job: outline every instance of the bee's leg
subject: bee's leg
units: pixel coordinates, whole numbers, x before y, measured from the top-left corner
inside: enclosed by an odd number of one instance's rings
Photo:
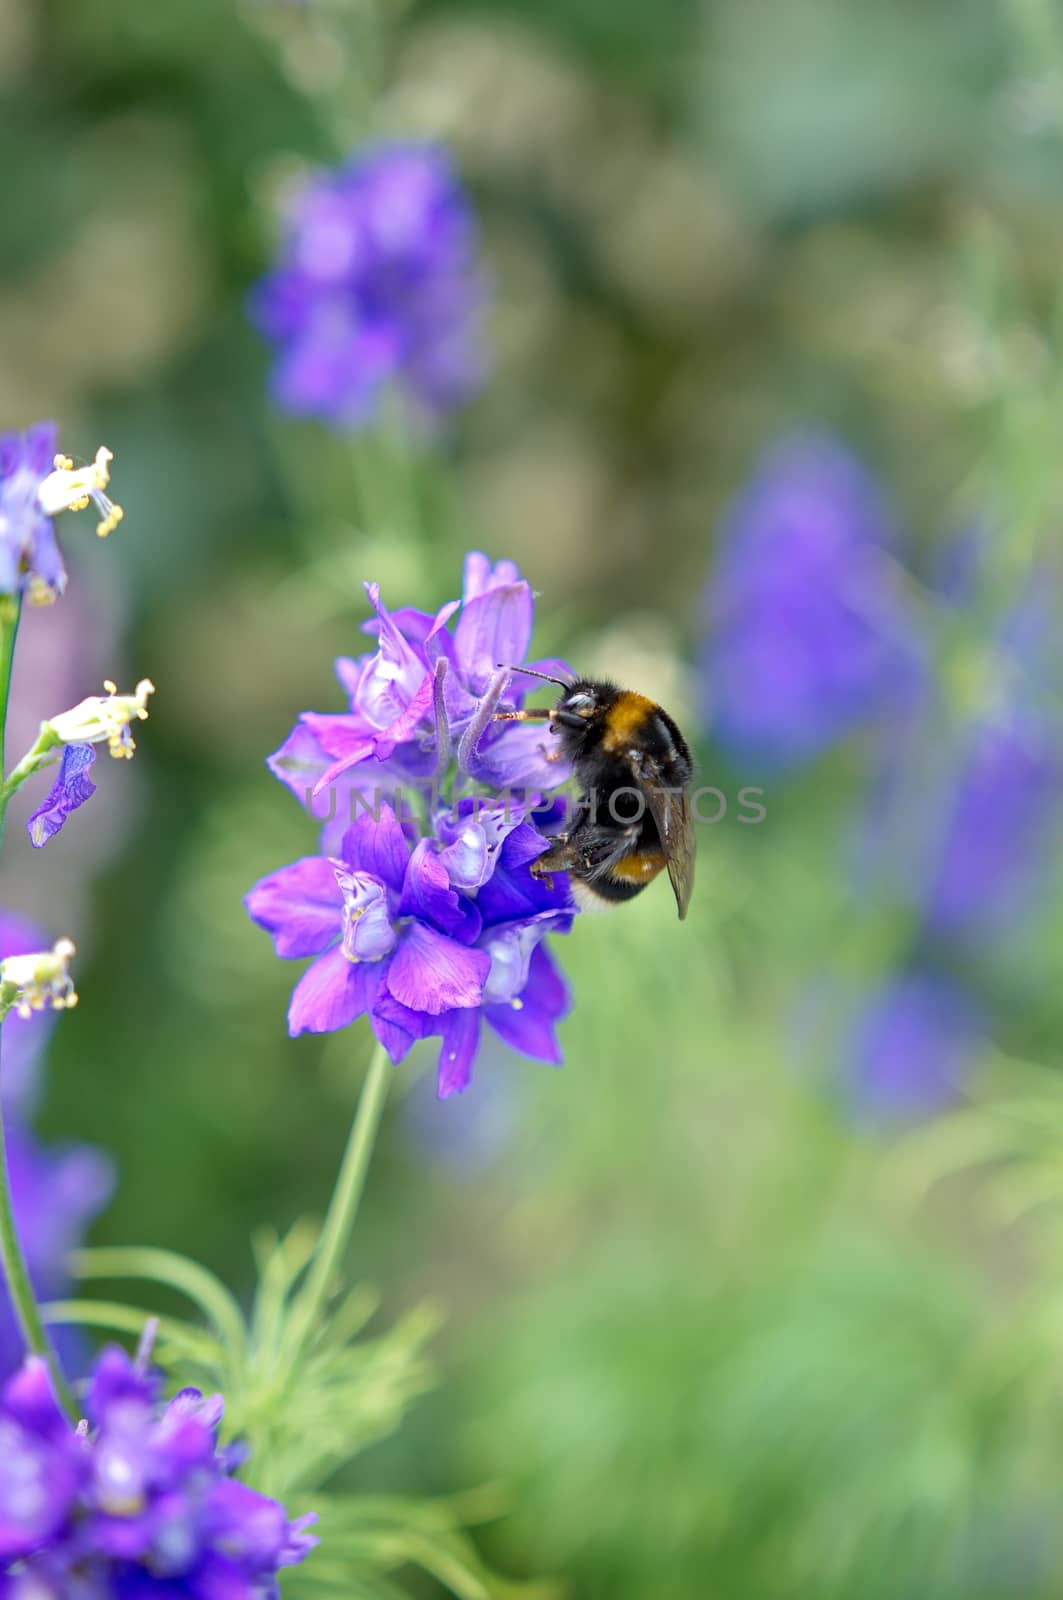
[[[519,722],[547,720],[552,714],[551,708],[531,708],[533,709],[509,712],[495,713],[493,720],[519,721]]]
[[[551,873],[568,871],[581,864],[582,858],[582,849],[577,845],[573,844],[571,835],[562,834],[556,836],[548,850],[531,862],[530,868],[532,875],[545,883],[548,890],[553,888]]]

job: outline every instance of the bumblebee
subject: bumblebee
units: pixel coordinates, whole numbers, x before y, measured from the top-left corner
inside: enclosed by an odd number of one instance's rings
[[[557,684],[564,692],[552,708],[497,713],[497,720],[547,720],[562,745],[558,756],[570,761],[582,791],[570,828],[552,841],[549,849],[532,863],[532,873],[543,878],[555,871],[569,872],[575,890],[603,903],[622,903],[637,896],[663,869],[668,872],[681,920],[686,916],[693,885],[695,844],[689,796],[694,767],[688,746],[674,720],[651,699],[603,680],[581,679],[571,684],[522,668],[512,668]]]

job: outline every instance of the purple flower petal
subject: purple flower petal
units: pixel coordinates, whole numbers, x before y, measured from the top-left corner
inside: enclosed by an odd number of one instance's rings
[[[482,694],[497,667],[523,663],[531,637],[534,605],[530,586],[522,581],[484,590],[463,607],[455,631],[456,656],[465,679],[473,693]]]
[[[304,1032],[331,1032],[348,1026],[370,1007],[379,980],[378,969],[374,963],[351,963],[338,948],[317,958],[303,975],[292,994],[288,1015],[289,1032],[293,1037]]]
[[[278,956],[286,959],[320,954],[340,938],[344,901],[333,864],[328,859],[316,856],[303,858],[260,881],[245,897],[244,904],[253,921],[270,933]]]
[[[455,815],[442,814],[437,820],[437,834],[446,847],[438,854],[454,887],[466,890],[479,889],[493,873],[503,839],[524,820],[523,808],[515,803],[499,806],[487,806],[477,798],[460,800]]]
[[[473,1008],[451,1011],[444,1019],[443,1040],[438,1063],[437,1090],[438,1098],[442,1100],[465,1090],[471,1080],[472,1070],[480,1035],[480,1013]]]
[[[234,1479],[221,1479],[213,1485],[207,1508],[206,1520],[210,1538],[231,1557],[253,1571],[272,1572],[279,1566],[289,1538],[289,1525],[283,1506]]]
[[[64,746],[58,778],[45,800],[32,814],[26,824],[31,843],[36,848],[43,848],[51,838],[60,832],[70,814],[81,806],[95,793],[96,786],[87,775],[97,756],[92,744],[75,743]]]
[[[378,818],[366,812],[360,813],[345,834],[341,852],[344,860],[352,870],[362,870],[378,878],[397,894],[402,892],[410,851],[407,839],[392,807],[381,803]]]
[[[462,602],[466,604],[495,588],[512,585],[521,581],[521,575],[516,563],[505,559],[493,566],[488,556],[482,552],[472,551],[466,555],[464,565]]]
[[[569,1010],[570,1000],[568,989],[545,945],[541,944],[534,950],[529,963],[528,980],[520,996],[504,1005],[487,1005],[483,1015],[499,1035],[511,1048],[532,1058],[556,1065],[561,1063],[562,1054],[554,1032],[554,1023]]]
[[[389,992],[385,975],[377,992],[370,1019],[375,1036],[387,1051],[393,1063],[397,1064],[404,1059],[414,1044],[435,1030],[435,1020],[402,1004]]]
[[[295,726],[282,745],[265,762],[272,773],[289,788],[301,804],[306,804],[306,797],[329,765],[329,753],[323,746],[307,720],[315,714],[307,712]]]
[[[478,892],[477,901],[485,925],[512,921],[548,910],[573,911],[573,906],[565,875],[555,875],[552,888],[530,872],[530,863],[543,853],[548,843],[531,823],[523,823],[508,835],[501,848],[499,862],[492,876]]]
[[[493,926],[483,936],[479,946],[491,957],[491,969],[484,990],[484,1004],[506,1004],[522,994],[528,982],[530,961],[534,952],[548,932],[555,931],[559,922],[567,923],[568,913],[564,911],[546,911],[512,923]]]
[[[381,599],[379,584],[365,583],[365,590],[378,619],[378,652],[371,665],[361,679],[359,687],[359,708],[379,731],[386,729],[400,717],[421,684],[426,672],[426,660],[408,641],[392,619]]]
[[[3,1410],[24,1428],[52,1441],[62,1440],[70,1429],[58,1403],[45,1362],[38,1356],[29,1356],[4,1388],[2,1399]]]
[[[349,961],[377,961],[388,955],[394,947],[397,937],[390,920],[387,886],[379,879],[365,872],[349,872],[342,863],[336,863],[336,879],[343,896],[343,935],[341,943],[342,952]]]
[[[436,1016],[448,1009],[479,1005],[490,966],[490,958],[483,952],[462,944],[415,920],[407,928],[389,964],[387,976],[388,989],[399,1002],[413,1010]]]
[[[0,1562],[6,1563],[28,1554],[54,1538],[68,1518],[80,1485],[80,1466],[73,1451],[56,1444],[24,1428],[11,1416],[0,1410]]]
[[[88,1416],[98,1427],[105,1419],[109,1409],[130,1401],[148,1411],[157,1402],[160,1386],[157,1378],[146,1374],[137,1367],[124,1350],[114,1344],[106,1347],[98,1359],[94,1370],[87,1403]]]
[[[473,943],[480,932],[481,918],[476,906],[466,896],[459,896],[451,886],[446,866],[434,850],[432,840],[421,839],[409,860],[398,915],[415,917],[432,924],[441,931],[467,944]]]

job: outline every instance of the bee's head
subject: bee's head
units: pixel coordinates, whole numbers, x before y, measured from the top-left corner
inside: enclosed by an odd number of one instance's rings
[[[560,738],[569,759],[575,759],[595,744],[604,729],[606,713],[618,693],[614,685],[596,680],[580,680],[567,689],[555,705],[550,718],[550,725]]]

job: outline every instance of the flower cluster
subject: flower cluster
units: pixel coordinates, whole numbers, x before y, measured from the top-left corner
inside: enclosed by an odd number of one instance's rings
[[[251,318],[278,349],[272,389],[280,405],[289,412],[321,418],[340,428],[357,428],[371,418],[387,385],[395,385],[416,412],[431,419],[465,402],[481,381],[483,366],[480,326],[485,287],[476,264],[474,221],[445,153],[433,146],[383,145],[358,154],[345,167],[316,176],[301,188],[290,207],[279,263],[256,287],[251,300]]]
[[[466,557],[462,600],[448,602],[435,615],[408,608],[389,613],[375,584],[365,585],[375,615],[364,628],[377,639],[376,651],[336,661],[337,676],[348,698],[348,709],[340,713],[304,712],[286,742],[268,759],[272,772],[302,800],[341,781],[368,791],[398,795],[406,786],[429,786],[445,776],[454,757],[460,774],[497,790],[556,787],[569,776],[555,740],[540,724],[493,721],[497,709],[521,709],[528,687],[505,669],[524,665],[532,634],[534,611],[533,591],[512,562],[491,563],[481,552]],[[540,660],[529,665],[545,673],[570,673],[564,661]]]
[[[313,1517],[290,1521],[280,1505],[232,1477],[242,1452],[217,1447],[223,1400],[187,1388],[161,1407],[158,1379],[114,1346],[98,1358],[87,1396],[88,1421],[74,1431],[57,1406],[43,1362],[30,1358],[0,1397],[0,1597],[9,1600],[168,1600],[276,1600],[278,1571],[303,1560],[316,1541],[306,1530]]]
[[[434,615],[411,610],[388,613],[374,584],[368,586],[377,651],[336,665],[350,702],[344,714],[306,713],[269,765],[306,802],[309,789],[344,781],[360,785],[359,812],[348,827],[343,817],[325,823],[321,855],[303,859],[261,881],[246,898],[250,916],[270,933],[282,957],[316,957],[294,992],[288,1020],[292,1033],[330,1031],[367,1013],[377,1038],[398,1062],[417,1039],[440,1036],[439,1093],[443,1097],[467,1087],[483,1021],[519,1052],[553,1063],[561,1059],[553,1027],[567,1006],[567,991],[541,940],[547,932],[568,932],[574,912],[566,886],[535,878],[530,869],[546,842],[530,819],[531,798],[514,798],[529,785],[554,786],[568,775],[543,725],[493,722],[497,707],[519,708],[524,690],[510,687],[509,666],[523,663],[533,628],[533,594],[511,562],[492,566],[481,553],[467,557],[462,605],[450,603]],[[405,802],[405,787],[444,778],[454,756],[459,772],[507,793],[504,800],[463,799],[443,805],[436,783],[423,839]],[[547,662],[542,669],[564,670],[564,663]]]
[[[706,637],[702,658],[706,721],[722,745],[739,755],[779,768],[809,759],[869,720],[905,703],[920,680],[921,646],[897,585],[889,553],[895,535],[874,484],[859,463],[834,440],[814,436],[787,441],[770,450],[726,516],[717,563],[706,596]]]
[[[534,878],[529,865],[544,849],[543,835],[511,807],[487,807],[469,800],[434,817],[433,837],[416,840],[412,824],[402,824],[388,805],[381,805],[379,817],[360,816],[344,835],[339,858],[307,857],[262,880],[247,896],[248,914],[272,935],[279,956],[316,958],[296,986],[288,1013],[291,1033],[333,1031],[367,1013],[376,1037],[397,1063],[419,1038],[441,1037],[438,1088],[441,1099],[464,1089],[469,1082],[483,1021],[514,1049],[547,1063],[561,1060],[553,1026],[568,1007],[567,989],[542,941],[547,932],[568,932],[574,913],[566,887]]]
[[[0,434],[0,596],[27,596],[32,603],[47,603],[63,593],[67,575],[51,519],[62,510],[79,510],[94,502],[99,515],[97,531],[101,537],[110,533],[122,518],[122,509],[107,497],[111,452],[101,447],[91,465],[77,469],[71,459],[57,453],[58,431],[53,422],[40,422],[21,435],[17,433]]]

